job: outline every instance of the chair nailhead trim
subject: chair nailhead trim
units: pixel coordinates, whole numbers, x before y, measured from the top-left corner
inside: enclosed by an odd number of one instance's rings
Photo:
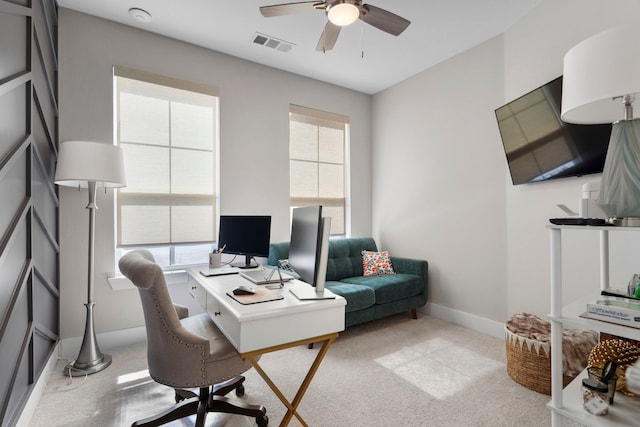
[[[186,342],[182,339],[174,334],[163,317],[155,293],[152,293],[155,303],[157,313],[161,319],[165,334],[170,335],[173,341],[188,348],[201,349],[201,361],[200,359],[201,369],[200,367],[202,381],[199,383],[187,383],[185,388],[200,387],[211,385],[207,379],[206,373],[207,353],[205,344],[194,344]],[[175,381],[170,381],[166,379],[158,377],[153,377],[153,379],[160,383],[173,387],[178,387],[178,386]],[[214,381],[214,384],[229,379],[224,377]],[[234,376],[240,375],[240,373],[236,373]],[[185,387],[181,385],[179,387]]]

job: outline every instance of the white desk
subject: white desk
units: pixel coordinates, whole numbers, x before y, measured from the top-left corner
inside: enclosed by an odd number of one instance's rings
[[[287,425],[294,414],[302,424],[307,425],[297,412],[297,408],[313,377],[332,342],[345,327],[345,310],[346,300],[341,296],[331,299],[308,301],[300,301],[288,290],[294,286],[309,286],[299,281],[286,282],[284,288],[273,292],[280,292],[284,298],[280,300],[244,305],[239,303],[226,294],[241,284],[251,285],[251,283],[237,274],[233,275],[206,277],[199,273],[206,266],[187,269],[191,294],[211,317],[218,327],[236,348],[243,358],[248,359],[270,387],[288,409],[281,425]],[[279,390],[258,363],[259,356],[266,353],[317,342],[324,342],[294,399],[290,403]]]

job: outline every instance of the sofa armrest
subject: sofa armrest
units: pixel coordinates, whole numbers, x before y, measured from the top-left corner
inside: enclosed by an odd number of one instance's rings
[[[394,257],[392,255],[391,260],[395,273],[413,274],[421,277],[425,284],[425,288],[428,281],[428,263],[426,260],[410,259],[412,258]]]
[[[402,274],[413,274],[419,276],[424,286],[421,293],[418,296],[417,306],[419,307],[426,304],[428,296],[428,263],[426,260],[422,260],[398,257],[391,257],[391,261],[395,272]]]

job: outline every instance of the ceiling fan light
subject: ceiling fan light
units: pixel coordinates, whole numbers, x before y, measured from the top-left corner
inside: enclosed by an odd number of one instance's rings
[[[327,13],[330,22],[337,26],[346,26],[350,25],[356,21],[360,15],[360,11],[358,7],[353,4],[349,3],[338,3],[330,7]]]

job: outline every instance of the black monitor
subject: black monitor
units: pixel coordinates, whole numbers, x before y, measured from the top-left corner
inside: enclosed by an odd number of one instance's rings
[[[326,274],[330,225],[330,218],[322,218],[322,206],[308,206],[294,209],[292,215],[291,235],[288,262],[292,269],[299,275],[301,280],[314,287],[316,293],[323,294]],[[294,292],[299,298],[298,294]]]
[[[219,225],[218,248],[224,248],[224,253],[226,253],[245,256],[245,262],[240,264],[234,264],[234,266],[242,268],[249,268],[256,267],[251,262],[252,257],[268,257],[269,253],[271,216],[250,216],[228,215],[221,215]]]

